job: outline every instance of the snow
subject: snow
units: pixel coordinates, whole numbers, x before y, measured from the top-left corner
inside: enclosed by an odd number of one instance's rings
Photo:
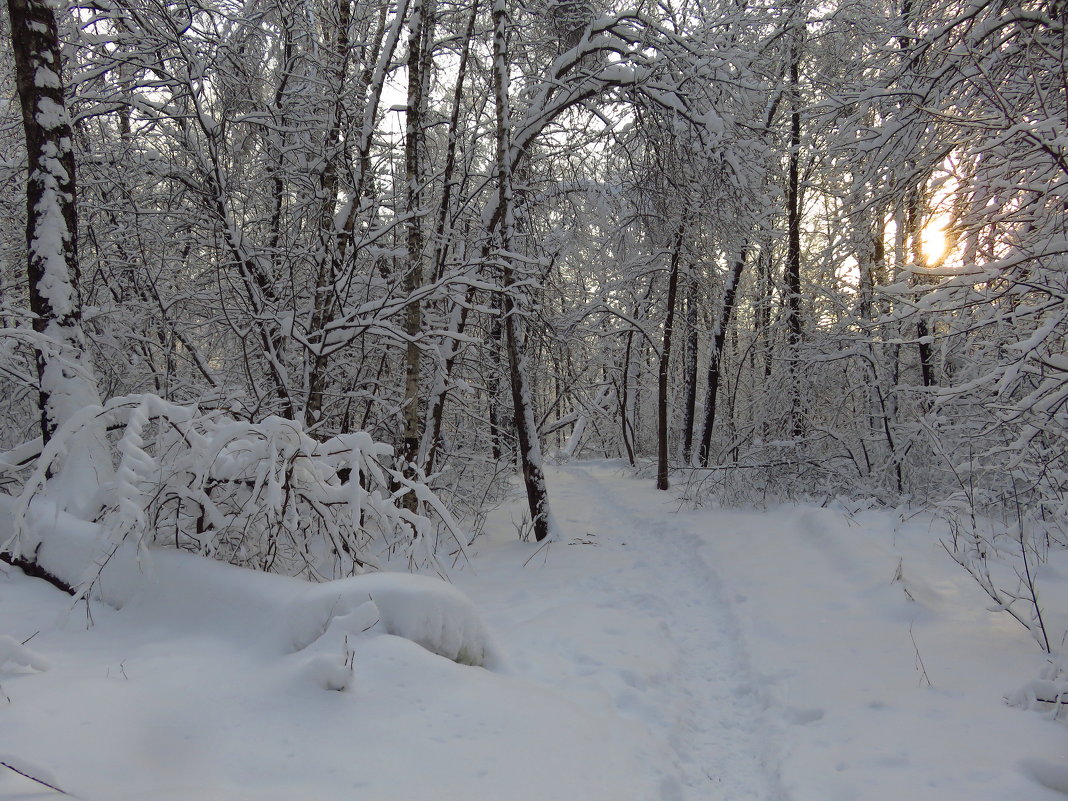
[[[70,126],[70,120],[65,107],[51,98],[42,96],[38,98],[36,116],[36,120],[41,127],[47,130],[53,130]],[[53,80],[58,87],[58,77],[49,69],[38,67],[36,74],[37,86],[44,86],[41,81]]]
[[[39,63],[35,68],[34,79],[35,85],[40,88],[49,89],[57,89],[61,88],[61,84],[59,76],[54,70]]]
[[[435,577],[379,573],[315,585],[219,564],[186,554],[155,550],[139,569],[135,553],[111,566],[110,601],[78,602],[12,568],[0,575],[0,698],[0,760],[82,799],[188,801],[219,799],[544,799],[666,801],[901,801],[1056,801],[1068,794],[1066,717],[1039,705],[1006,703],[1021,687],[1033,697],[1058,687],[1028,633],[1006,615],[988,611],[984,595],[940,547],[941,525],[928,516],[837,507],[782,506],[766,510],[688,509],[612,462],[576,462],[547,470],[560,539],[542,544],[518,542],[509,519],[525,501],[496,510],[449,584]],[[1068,563],[1052,561],[1042,577],[1056,631],[1068,626]],[[0,768],[0,800],[55,797],[54,791]]]
[[[722,118],[715,109],[709,109],[701,117],[699,121],[705,128],[713,143],[717,142],[722,138],[725,128],[724,122]]]
[[[70,282],[66,253],[70,239],[60,200],[61,193],[60,182],[70,181],[57,155],[47,155],[42,160],[42,169],[35,171],[31,179],[42,184],[42,194],[34,209],[35,223],[30,248],[31,252],[42,264],[42,273],[37,288],[39,293],[49,304],[54,316],[61,317],[71,314],[76,304],[75,292]]]

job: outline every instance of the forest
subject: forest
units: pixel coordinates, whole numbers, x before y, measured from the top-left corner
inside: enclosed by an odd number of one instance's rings
[[[3,34],[0,193],[0,493],[10,498],[14,524],[1,556],[84,593],[120,545],[174,547],[246,567],[321,580],[361,573],[397,558],[424,569],[455,558],[482,529],[489,510],[520,491],[527,502],[519,537],[553,540],[555,523],[544,467],[582,456],[621,459],[688,502],[739,505],[841,498],[931,510],[951,523],[950,554],[1050,652],[1037,598],[1034,569],[1066,541],[1068,379],[1068,67],[1064,0],[699,0],[641,0],[630,6],[592,0],[312,0],[306,3],[181,0],[11,0]],[[39,519],[47,507],[98,525],[104,533],[79,567],[54,554]],[[990,577],[988,555],[1007,548],[1021,568],[1011,588]]]
[[[8,0],[0,40],[0,801],[65,796],[90,801],[460,801],[827,801],[1062,801],[1068,794],[1064,725],[1068,712],[1068,0]]]

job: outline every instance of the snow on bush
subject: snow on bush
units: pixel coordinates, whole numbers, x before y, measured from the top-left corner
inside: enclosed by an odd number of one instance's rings
[[[73,414],[42,450],[11,509],[13,535],[0,545],[0,551],[33,561],[48,531],[33,508],[66,510],[54,487],[71,483],[63,473],[66,452],[86,428],[105,426],[111,433],[108,449],[90,456],[102,469],[75,477],[86,483],[101,475],[92,509],[75,511],[99,524],[89,573],[64,577],[82,589],[92,584],[123,544],[133,544],[142,556],[150,545],[168,545],[240,566],[320,580],[356,574],[377,566],[374,554],[385,550],[407,554],[410,561],[435,565],[436,526],[429,517],[405,509],[399,501],[409,492],[419,497],[419,508],[433,511],[462,550],[463,537],[448,511],[425,484],[385,465],[393,450],[360,431],[316,441],[295,421],[272,416],[258,422],[236,419],[224,413],[174,404],[152,395],[130,395]]]
[[[432,652],[461,664],[490,667],[499,666],[500,662],[488,631],[478,610],[468,597],[451,585],[439,579],[425,576],[393,573],[379,573],[364,575],[311,587],[291,604],[286,614],[289,643],[294,650],[303,650],[324,639],[332,640],[349,638],[374,629],[410,640]]]

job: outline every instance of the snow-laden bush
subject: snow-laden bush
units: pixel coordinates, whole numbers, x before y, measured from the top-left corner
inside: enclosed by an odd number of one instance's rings
[[[30,561],[41,540],[29,513],[34,504],[52,504],[67,512],[64,499],[76,483],[97,482],[91,511],[76,512],[99,524],[102,536],[96,561],[101,568],[122,544],[173,546],[234,564],[277,573],[323,579],[355,574],[377,565],[377,556],[387,552],[404,556],[414,562],[433,564],[438,525],[426,516],[403,507],[401,497],[414,492],[420,508],[433,513],[463,548],[457,523],[425,483],[387,466],[393,449],[360,431],[316,441],[295,421],[271,416],[257,423],[238,419],[225,413],[169,403],[154,395],[134,395],[112,399],[101,407],[86,408],[67,421],[35,458],[12,510],[14,536],[0,550]],[[71,460],[70,450],[85,446],[85,431],[103,426],[109,430],[108,452],[92,454],[91,463],[101,465],[101,471],[84,470],[85,459]],[[78,475],[69,475],[66,464],[79,464]],[[8,458],[6,469],[10,477],[17,469]]]
[[[479,610],[470,599],[454,586],[434,577],[394,573],[378,573],[310,587],[294,598],[280,615],[279,628],[286,640],[284,646],[296,652],[309,651],[318,642],[318,649],[333,656],[342,640],[372,631],[398,636],[413,641],[429,651],[461,664],[499,668],[503,663]]]

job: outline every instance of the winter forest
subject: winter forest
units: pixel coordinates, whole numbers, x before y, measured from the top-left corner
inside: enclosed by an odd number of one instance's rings
[[[1059,0],[483,0],[8,0],[0,70],[0,568],[46,580],[91,608],[153,559],[164,584],[175,551],[322,586],[359,576],[382,583],[375,610],[351,604],[349,627],[390,619],[388,598],[410,592],[385,574],[409,571],[442,577],[479,563],[478,543],[501,533],[528,551],[575,542],[576,485],[612,465],[649,504],[668,501],[671,511],[847,508],[850,514],[926,514],[931,555],[1047,661],[1036,700],[1057,712],[1067,691],[1060,564],[1068,547],[1068,4]],[[36,671],[24,633],[0,640],[0,658]],[[409,637],[458,662],[486,663],[466,638],[447,645]],[[475,616],[466,599],[434,584],[432,606]],[[1068,778],[1041,763],[1035,792],[1068,793]],[[410,636],[408,616],[395,613],[389,633]],[[701,798],[685,780],[679,794],[610,797]],[[14,771],[51,787],[36,767]]]

